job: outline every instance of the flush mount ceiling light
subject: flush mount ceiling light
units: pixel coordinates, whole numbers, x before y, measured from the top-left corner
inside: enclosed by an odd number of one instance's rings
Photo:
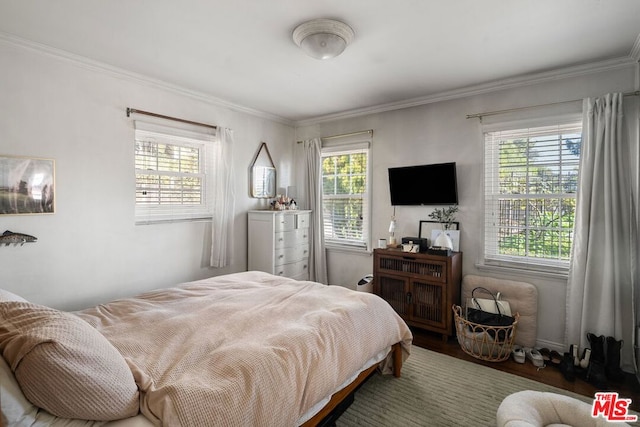
[[[327,59],[332,58],[341,54],[354,37],[354,31],[347,25],[339,21],[328,19],[316,19],[304,23],[295,28],[293,35],[294,42],[304,50],[309,55],[317,59]]]

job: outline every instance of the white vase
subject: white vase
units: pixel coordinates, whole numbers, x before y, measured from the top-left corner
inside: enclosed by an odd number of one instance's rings
[[[451,250],[453,249],[453,243],[451,239],[446,233],[446,231],[442,231],[436,238],[434,246],[445,248],[447,248]]]

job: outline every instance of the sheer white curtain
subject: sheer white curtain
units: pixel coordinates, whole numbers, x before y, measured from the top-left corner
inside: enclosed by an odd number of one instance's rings
[[[311,210],[311,229],[309,267],[310,279],[324,284],[328,284],[327,264],[323,225],[321,167],[321,149],[322,145],[320,137],[300,142],[296,156],[299,167],[298,180],[300,184],[303,207]]]
[[[586,337],[587,331],[596,335],[611,336],[624,342],[621,354],[621,368],[628,372],[634,372],[634,331],[636,323],[634,305],[637,282],[636,250],[638,237],[633,196],[628,135],[623,126],[623,94],[616,93],[593,99],[589,98],[583,101],[583,135],[574,232],[574,239],[567,291],[566,322],[566,344],[579,344],[581,349],[590,347]]]
[[[217,268],[225,267],[233,264],[233,238],[235,199],[234,183],[232,170],[233,148],[233,130],[218,127],[213,152],[213,172],[214,176],[212,234],[210,266]]]

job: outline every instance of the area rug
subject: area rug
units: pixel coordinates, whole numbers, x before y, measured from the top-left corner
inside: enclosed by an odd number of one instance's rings
[[[409,357],[403,366],[401,378],[376,374],[365,383],[355,394],[355,401],[342,415],[336,423],[337,427],[364,426],[384,427],[397,426],[428,426],[432,427],[461,426],[496,426],[496,412],[501,402],[507,395],[522,390],[535,390],[552,392],[574,397],[589,403],[593,401],[592,397],[583,396],[525,378],[414,346]]]

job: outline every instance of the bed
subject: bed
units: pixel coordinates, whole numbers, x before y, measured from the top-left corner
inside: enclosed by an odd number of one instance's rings
[[[410,353],[412,335],[408,327],[384,300],[372,294],[250,271],[205,279],[114,301],[84,310],[68,313],[30,303],[10,293],[0,293],[0,347],[3,357],[0,361],[0,399],[4,425],[42,426],[46,425],[132,427],[159,425],[177,426],[242,425],[280,426],[317,425],[374,370],[399,376],[402,362]]]

